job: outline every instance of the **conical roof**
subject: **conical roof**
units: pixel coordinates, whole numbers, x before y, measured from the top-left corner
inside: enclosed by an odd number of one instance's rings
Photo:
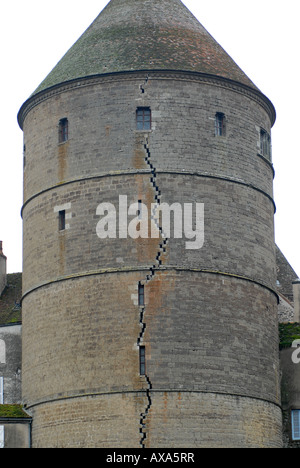
[[[111,0],[97,18],[55,67],[35,92],[35,94],[55,85],[76,79],[102,74],[130,71],[150,70],[177,70],[215,75],[239,82],[252,88],[257,89],[252,82],[183,4],[180,0]]]

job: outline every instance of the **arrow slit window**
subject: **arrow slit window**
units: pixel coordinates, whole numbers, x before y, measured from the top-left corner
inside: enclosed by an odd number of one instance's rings
[[[139,350],[140,358],[140,375],[142,376],[146,374],[146,359],[145,346],[140,346]]]
[[[63,143],[67,141],[68,141],[69,126],[67,117],[60,120],[59,125],[59,143]]]

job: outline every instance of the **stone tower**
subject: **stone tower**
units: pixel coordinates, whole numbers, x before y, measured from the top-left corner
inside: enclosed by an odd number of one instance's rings
[[[24,205],[22,211],[24,229],[23,320],[23,400],[33,418],[32,439],[34,447],[281,447],[281,419],[278,356],[278,338],[274,230],[273,171],[270,148],[270,132],[275,120],[274,107],[179,0],[112,0],[20,109],[18,119],[24,134]],[[164,205],[176,214],[167,233],[156,211]],[[204,217],[204,239],[189,247],[191,230],[197,231],[197,222]],[[144,235],[146,209],[157,229],[156,235]],[[192,213],[194,222],[180,238],[180,222]],[[204,208],[199,218],[195,216],[197,206]]]

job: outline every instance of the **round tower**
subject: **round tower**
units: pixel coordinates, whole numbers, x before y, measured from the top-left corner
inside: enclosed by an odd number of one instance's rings
[[[274,107],[179,0],[112,0],[21,108],[17,119],[24,132],[24,204],[22,210],[24,231],[23,316],[23,400],[33,417],[32,438],[34,447],[281,447],[281,424],[274,230],[273,171],[269,138],[275,119]]]

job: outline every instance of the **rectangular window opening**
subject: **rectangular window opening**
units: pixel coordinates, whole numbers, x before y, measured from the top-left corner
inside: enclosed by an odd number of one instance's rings
[[[4,378],[2,377],[0,377],[0,404],[4,404]]]
[[[218,136],[225,136],[226,132],[225,121],[225,115],[222,113],[217,112],[215,118],[215,135]]]
[[[68,119],[66,118],[62,119],[61,119],[59,123],[59,143],[63,143],[67,141],[68,139]]]
[[[271,138],[270,136],[265,130],[261,129],[260,134],[260,151],[262,155],[271,161]]]
[[[136,120],[137,130],[151,130],[151,109],[148,107],[144,107],[140,108],[137,108],[136,115]]]
[[[138,300],[139,306],[144,306],[145,302],[144,291],[144,285],[143,285],[139,283],[138,290]]]
[[[23,150],[23,166],[25,170],[26,164],[26,146],[24,143]]]
[[[145,375],[146,373],[146,359],[145,346],[140,346],[139,350],[140,358],[140,375]]]
[[[295,440],[300,440],[300,410],[292,410],[292,439]]]
[[[66,214],[65,210],[61,210],[63,211],[59,211],[59,231],[61,231],[65,230],[66,224],[65,222],[66,218]]]

